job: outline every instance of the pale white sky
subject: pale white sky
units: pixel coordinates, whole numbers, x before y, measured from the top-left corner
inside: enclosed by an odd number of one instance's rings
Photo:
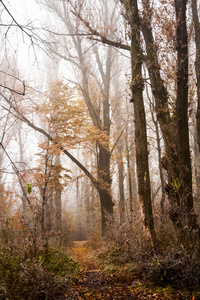
[[[6,46],[10,55],[12,59],[16,58],[19,70],[24,81],[31,80],[37,82],[41,82],[40,78],[44,72],[44,67],[42,66],[42,62],[45,56],[44,52],[40,51],[35,45],[32,45],[31,40],[27,35],[20,30],[15,28],[11,28],[8,32],[7,37],[9,41]],[[47,18],[47,11],[43,9],[37,4],[35,0],[3,0],[3,2],[9,10],[16,22],[21,25],[28,25],[39,28],[42,26],[42,22]],[[7,12],[4,10],[3,14],[1,14],[1,22],[5,24],[5,23],[10,24],[11,19]],[[0,2],[0,8],[3,6]]]

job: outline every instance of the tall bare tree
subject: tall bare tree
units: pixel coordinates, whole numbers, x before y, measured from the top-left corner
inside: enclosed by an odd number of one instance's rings
[[[111,125],[110,112],[110,90],[112,71],[113,57],[113,50],[110,46],[102,48],[97,47],[93,41],[89,42],[84,40],[83,25],[79,18],[76,16],[82,14],[84,6],[82,2],[76,4],[70,3],[67,3],[71,1],[60,1],[59,6],[55,1],[47,0],[44,2],[48,8],[54,13],[64,27],[68,40],[62,37],[62,41],[58,40],[61,44],[60,48],[52,46],[50,50],[57,56],[72,64],[78,73],[78,81],[76,78],[74,81],[80,89],[83,95],[94,125],[100,134],[104,134],[105,140],[103,141],[97,141],[97,176],[99,184],[98,189],[101,203],[102,225],[103,235],[106,231],[106,214],[113,215],[113,204],[111,192],[111,187],[110,160],[111,156],[110,149],[110,129]],[[104,17],[103,30],[111,37],[113,33],[113,29],[116,19],[116,5],[109,7],[107,1],[102,1],[101,7],[98,9],[103,11]],[[93,82],[98,90],[98,98],[95,102],[92,97],[91,86]],[[71,8],[73,8],[73,14],[69,13]],[[70,35],[70,44],[68,41]]]

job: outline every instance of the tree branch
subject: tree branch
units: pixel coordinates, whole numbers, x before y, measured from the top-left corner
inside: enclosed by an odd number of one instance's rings
[[[0,145],[6,155],[10,161],[13,167],[13,169],[15,173],[19,179],[19,183],[23,193],[23,195],[28,203],[30,206],[31,204],[30,199],[28,197],[24,187],[21,181],[23,180],[24,182],[24,179],[17,168],[15,164],[12,160],[10,156],[9,155],[1,142],[0,141]]]
[[[113,41],[109,39],[103,34],[99,32],[91,27],[88,21],[84,20],[76,10],[74,7],[74,11],[70,11],[87,27],[87,28],[91,34],[91,37],[88,39],[91,39],[102,43],[105,44],[116,47],[121,49],[130,51],[131,50],[130,46],[117,41]],[[98,39],[93,37],[92,36],[96,36],[100,38]]]
[[[119,136],[115,142],[115,143],[112,148],[110,152],[110,154],[112,154],[114,150],[122,135],[124,131],[127,124],[126,124],[122,130]]]
[[[4,99],[17,114],[21,120],[27,124],[30,127],[36,131],[42,134],[48,138],[49,140],[55,144],[57,144],[57,143],[51,135],[41,128],[33,124],[29,119],[24,116],[22,112],[15,106],[12,104],[10,100],[5,97],[1,92],[0,94]],[[101,188],[100,184],[92,174],[77,160],[74,156],[61,146],[60,145],[60,150],[72,160],[86,175],[91,181],[97,189],[98,190],[102,189]]]

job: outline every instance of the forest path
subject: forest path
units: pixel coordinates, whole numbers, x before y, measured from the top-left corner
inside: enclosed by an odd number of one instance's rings
[[[106,299],[111,300],[118,299],[125,300],[154,299],[162,300],[165,299],[180,299],[178,298],[170,298],[172,297],[163,293],[158,293],[154,291],[147,289],[142,286],[140,288],[140,282],[134,278],[130,278],[126,276],[116,276],[113,274],[108,275],[103,272],[96,258],[96,252],[98,251],[93,250],[87,246],[87,242],[80,242],[75,242],[72,250],[73,258],[77,260],[80,265],[82,270],[78,282],[74,285],[73,290],[73,297],[68,297],[67,299],[87,300],[92,299],[90,300]],[[132,284],[136,284],[135,286]]]

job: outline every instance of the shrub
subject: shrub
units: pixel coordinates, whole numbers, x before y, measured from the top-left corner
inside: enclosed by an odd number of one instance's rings
[[[41,254],[32,259],[31,255],[27,260],[27,255],[13,255],[8,251],[2,250],[0,254],[0,299],[6,299],[4,298],[25,300],[29,299],[33,300],[42,299],[66,299],[65,295],[69,287],[69,280],[76,278],[76,273],[79,268],[78,264],[67,256],[63,251],[56,249],[47,249],[39,252]]]
[[[187,253],[184,249],[178,250],[180,251],[175,250],[167,254],[162,255],[158,256],[154,256],[151,261],[146,261],[142,263],[140,271],[144,278],[150,280],[156,284],[163,286],[170,285],[177,288],[185,288],[194,289],[199,287],[200,281],[200,259],[196,256],[195,251],[193,254]]]
[[[23,264],[21,264],[21,268],[20,277],[18,284],[20,284],[21,289],[20,294],[21,299],[31,299],[35,300],[39,299],[43,300],[47,299],[50,300],[59,299],[59,297],[63,298],[68,288],[67,282],[66,281],[54,276],[44,269],[41,263],[35,262],[30,264],[30,262],[26,262]]]
[[[43,265],[46,269],[48,271],[56,275],[63,276],[69,276],[78,271],[79,267],[78,263],[76,262],[72,259],[67,256],[64,252],[59,249],[52,249],[50,248],[46,250],[48,251],[44,251],[39,254],[42,254],[37,257],[42,260],[43,264]]]
[[[121,225],[116,222],[110,231],[110,241],[114,240],[115,246],[109,247],[109,249],[103,253],[101,253],[98,257],[103,264],[112,265],[120,265],[131,264],[131,273],[136,275],[139,278],[149,280],[157,285],[165,287],[169,285],[176,288],[180,288],[195,289],[200,287],[200,247],[199,238],[196,232],[188,231],[186,227],[182,231],[176,228],[168,218],[165,223],[156,222],[156,233],[158,244],[158,248],[155,253],[153,248],[149,234],[139,223],[138,226],[127,223]]]

